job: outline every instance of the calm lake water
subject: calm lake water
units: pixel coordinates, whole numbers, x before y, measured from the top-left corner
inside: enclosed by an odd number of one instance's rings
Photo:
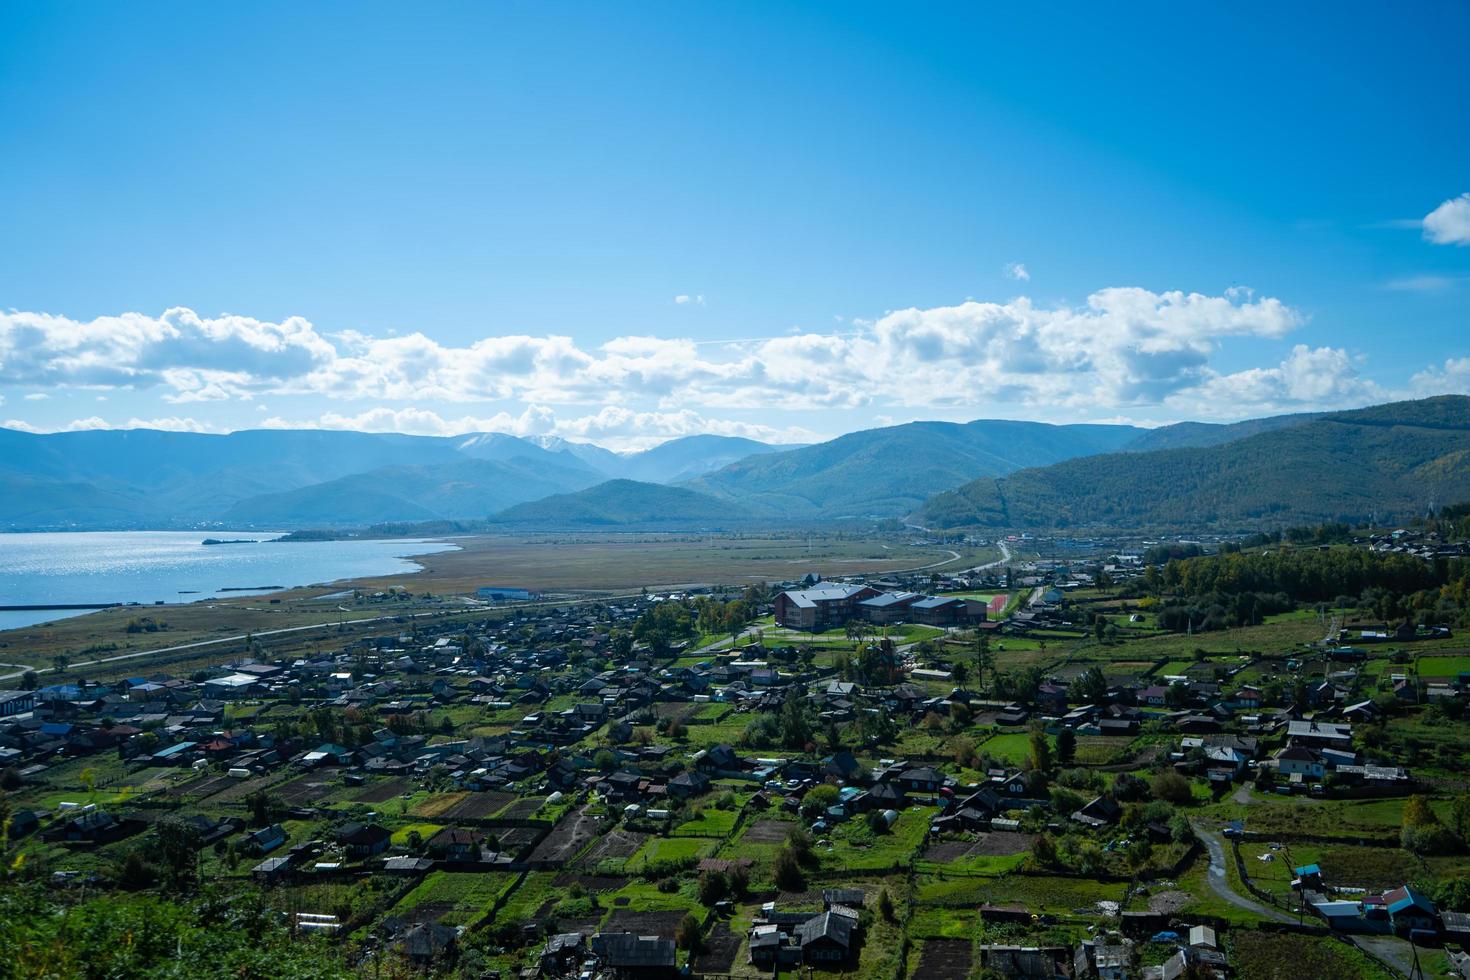
[[[413,572],[420,568],[408,557],[456,549],[451,543],[410,539],[276,543],[259,540],[276,536],[259,532],[89,532],[0,534],[0,605],[14,605],[98,602],[180,603],[235,593],[222,590],[257,589],[262,586],[292,587],[361,577]],[[82,613],[51,611],[0,612],[0,629],[8,629]],[[204,538],[256,539],[259,543],[204,546]]]

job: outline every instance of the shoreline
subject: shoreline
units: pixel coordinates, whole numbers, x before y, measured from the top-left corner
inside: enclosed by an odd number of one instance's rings
[[[4,646],[12,633],[95,619],[123,611],[133,616],[163,613],[174,615],[183,610],[212,607],[229,608],[268,597],[275,605],[291,594],[333,590],[337,591],[378,590],[366,583],[421,574],[428,568],[423,559],[434,554],[452,553],[463,548],[461,543],[441,537],[401,538],[344,539],[365,543],[387,541],[403,544],[402,548],[383,558],[404,563],[407,567],[294,584],[282,584],[172,589],[172,599],[78,599],[74,601],[53,600],[49,597],[33,602],[15,602],[6,612],[75,610],[75,614],[0,626],[0,646]],[[187,531],[150,531],[19,532],[32,535],[73,533],[94,534],[192,533]],[[253,544],[271,544],[283,539],[278,537],[249,542]],[[313,601],[321,597],[306,595],[295,601]],[[200,541],[197,546],[214,551],[215,547]],[[413,550],[416,545],[433,545],[429,550]],[[333,544],[338,541],[295,542]]]

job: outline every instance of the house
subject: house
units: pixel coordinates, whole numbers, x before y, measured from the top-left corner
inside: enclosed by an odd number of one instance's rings
[[[35,699],[35,693],[31,691],[5,690],[0,690],[0,717],[5,717],[30,712],[34,709]]]
[[[410,926],[400,935],[397,945],[404,956],[416,964],[425,965],[446,954],[453,948],[458,937],[458,932],[455,928],[435,922],[424,922]]]
[[[269,853],[284,844],[287,839],[286,831],[278,824],[272,824],[266,827],[248,834],[242,840],[242,849],[249,853],[264,855]]]
[[[672,977],[676,972],[676,949],[674,941],[656,936],[641,936],[631,933],[598,933],[591,938],[592,952],[599,957],[603,966],[611,970],[615,976],[622,978],[645,978]]]
[[[1437,908],[1429,898],[1415,891],[1410,886],[1406,885],[1385,893],[1382,897],[1392,926],[1396,933],[1405,934],[1417,930],[1437,932],[1440,924]]]
[[[1299,775],[1306,778],[1320,780],[1324,774],[1324,768],[1320,755],[1316,752],[1303,746],[1292,745],[1278,750],[1274,758],[1279,773],[1284,776]]]
[[[1290,742],[1311,747],[1350,747],[1352,740],[1352,728],[1350,724],[1323,722],[1311,720],[1293,720],[1288,722],[1287,735]]]
[[[450,827],[445,827],[430,837],[426,843],[427,851],[447,861],[465,862],[477,860],[486,838],[484,834],[473,830]]]
[[[1258,688],[1248,685],[1240,688],[1233,696],[1230,701],[1230,706],[1245,712],[1259,711],[1264,703],[1264,693]]]
[[[710,783],[709,777],[699,771],[685,771],[668,782],[668,794],[677,799],[688,799],[703,794],[709,789]]]
[[[290,872],[293,862],[291,857],[287,856],[267,858],[252,868],[252,876],[259,882],[263,884],[271,884],[278,883]]]
[[[823,768],[823,775],[841,782],[846,782],[852,779],[862,771],[862,766],[850,750],[843,749],[824,761]]]
[[[1028,947],[1016,945],[980,944],[981,966],[999,975],[1014,978],[1044,978],[1048,980],[1066,976],[1072,960],[1071,950],[1065,947]]]
[[[391,841],[391,833],[378,824],[365,824],[354,821],[343,825],[337,836],[338,843],[342,844],[348,857],[360,859],[376,855],[387,849]]]
[[[931,767],[918,767],[903,771],[898,778],[898,782],[901,788],[909,793],[937,793],[943,785],[943,775]]]
[[[829,910],[811,918],[797,927],[794,936],[801,950],[803,961],[809,963],[837,963],[846,961],[850,957],[852,936],[855,920],[846,915]]]
[[[1117,802],[1110,797],[1098,796],[1081,808],[1071,814],[1071,818],[1076,821],[1092,827],[1101,827],[1116,822],[1122,814],[1121,808]]]
[[[570,974],[579,966],[587,953],[586,938],[581,932],[554,934],[548,940],[540,955],[540,971],[543,976],[554,976]]]

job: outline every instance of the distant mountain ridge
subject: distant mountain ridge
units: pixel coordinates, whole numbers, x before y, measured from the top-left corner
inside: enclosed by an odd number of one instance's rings
[[[1461,470],[1452,458],[1434,454],[1432,431],[1459,432],[1464,422],[1463,403],[1452,398],[1343,413],[1280,416],[1227,424],[1187,422],[1151,429],[1123,425],[1043,423],[992,419],[961,423],[927,421],[854,432],[819,444],[787,448],[735,437],[703,435],[675,439],[641,453],[618,454],[594,445],[493,433],[433,437],[318,430],[248,430],[223,436],[139,430],[97,430],[41,435],[0,429],[0,529],[176,527],[211,523],[288,529],[497,520],[510,511],[517,521],[548,523],[558,511],[570,523],[647,523],[655,503],[702,527],[717,519],[784,523],[916,517],[939,526],[1064,526],[1068,523],[1176,521],[1265,520],[1267,514],[1311,511],[1294,500],[1308,475],[1293,472],[1292,482],[1271,477],[1305,461],[1362,491],[1334,489],[1321,510],[1347,514],[1355,496],[1388,495],[1383,509],[1406,507],[1407,490],[1375,469],[1367,481],[1352,468],[1353,446],[1322,435],[1332,425],[1398,430],[1409,413],[1416,436],[1389,436],[1374,467],[1387,469],[1401,443],[1450,493]],[[1267,447],[1254,471],[1241,460],[1257,445]],[[697,496],[655,495],[649,485],[669,485]],[[1158,481],[1139,477],[1153,467],[1165,467]],[[545,508],[513,508],[554,497]],[[1345,457],[1325,460],[1334,445]]]
[[[1434,505],[1470,499],[1470,397],[1442,396],[1316,416],[1298,424],[1278,425],[1232,441],[1206,447],[1092,456],[975,481],[931,498],[914,514],[915,521],[938,527],[1062,528],[1079,526],[1244,528],[1370,518],[1400,520],[1421,514]]]
[[[759,513],[798,519],[823,519],[843,517],[895,517],[907,514],[936,492],[958,486],[977,477],[997,475],[1078,456],[1121,450],[1147,430],[1121,425],[1065,425],[1003,420],[978,420],[970,423],[922,422],[850,433],[824,443],[772,455],[753,456],[684,483],[686,487],[739,503]]]
[[[493,516],[491,523],[561,527],[586,526],[728,526],[749,520],[753,515],[742,507],[687,488],[619,479],[610,481],[573,493],[557,495],[513,506]]]
[[[750,452],[773,452],[781,448],[734,437],[698,436],[673,440],[644,453],[618,454],[592,445],[549,441],[547,446],[499,432],[441,437],[325,430],[245,430],[223,435],[146,430],[95,430],[42,434],[0,428],[0,529],[164,527],[213,522],[289,527],[485,517],[515,503],[586,487],[631,472],[652,480],[682,479],[719,467]]]

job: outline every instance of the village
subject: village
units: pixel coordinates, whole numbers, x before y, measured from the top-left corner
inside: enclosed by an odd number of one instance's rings
[[[206,883],[259,891],[304,940],[345,945],[363,973],[388,961],[443,975],[533,978],[759,977],[813,971],[851,977],[1231,977],[1254,957],[1296,955],[1394,976],[1428,963],[1469,976],[1470,914],[1438,906],[1423,882],[1456,880],[1456,846],[1419,846],[1410,834],[1461,836],[1470,813],[1453,774],[1463,765],[1470,666],[1447,627],[1394,624],[1343,611],[1297,610],[1223,633],[1165,632],[1143,585],[1160,568],[1133,552],[1027,559],[964,573],[804,580],[746,588],[703,587],[564,605],[516,589],[486,588],[487,611],[451,618],[418,617],[280,656],[264,641],[244,655],[195,669],[36,676],[0,695],[6,861],[53,889],[194,889]],[[1413,544],[1382,538],[1360,546],[1381,551]]]

